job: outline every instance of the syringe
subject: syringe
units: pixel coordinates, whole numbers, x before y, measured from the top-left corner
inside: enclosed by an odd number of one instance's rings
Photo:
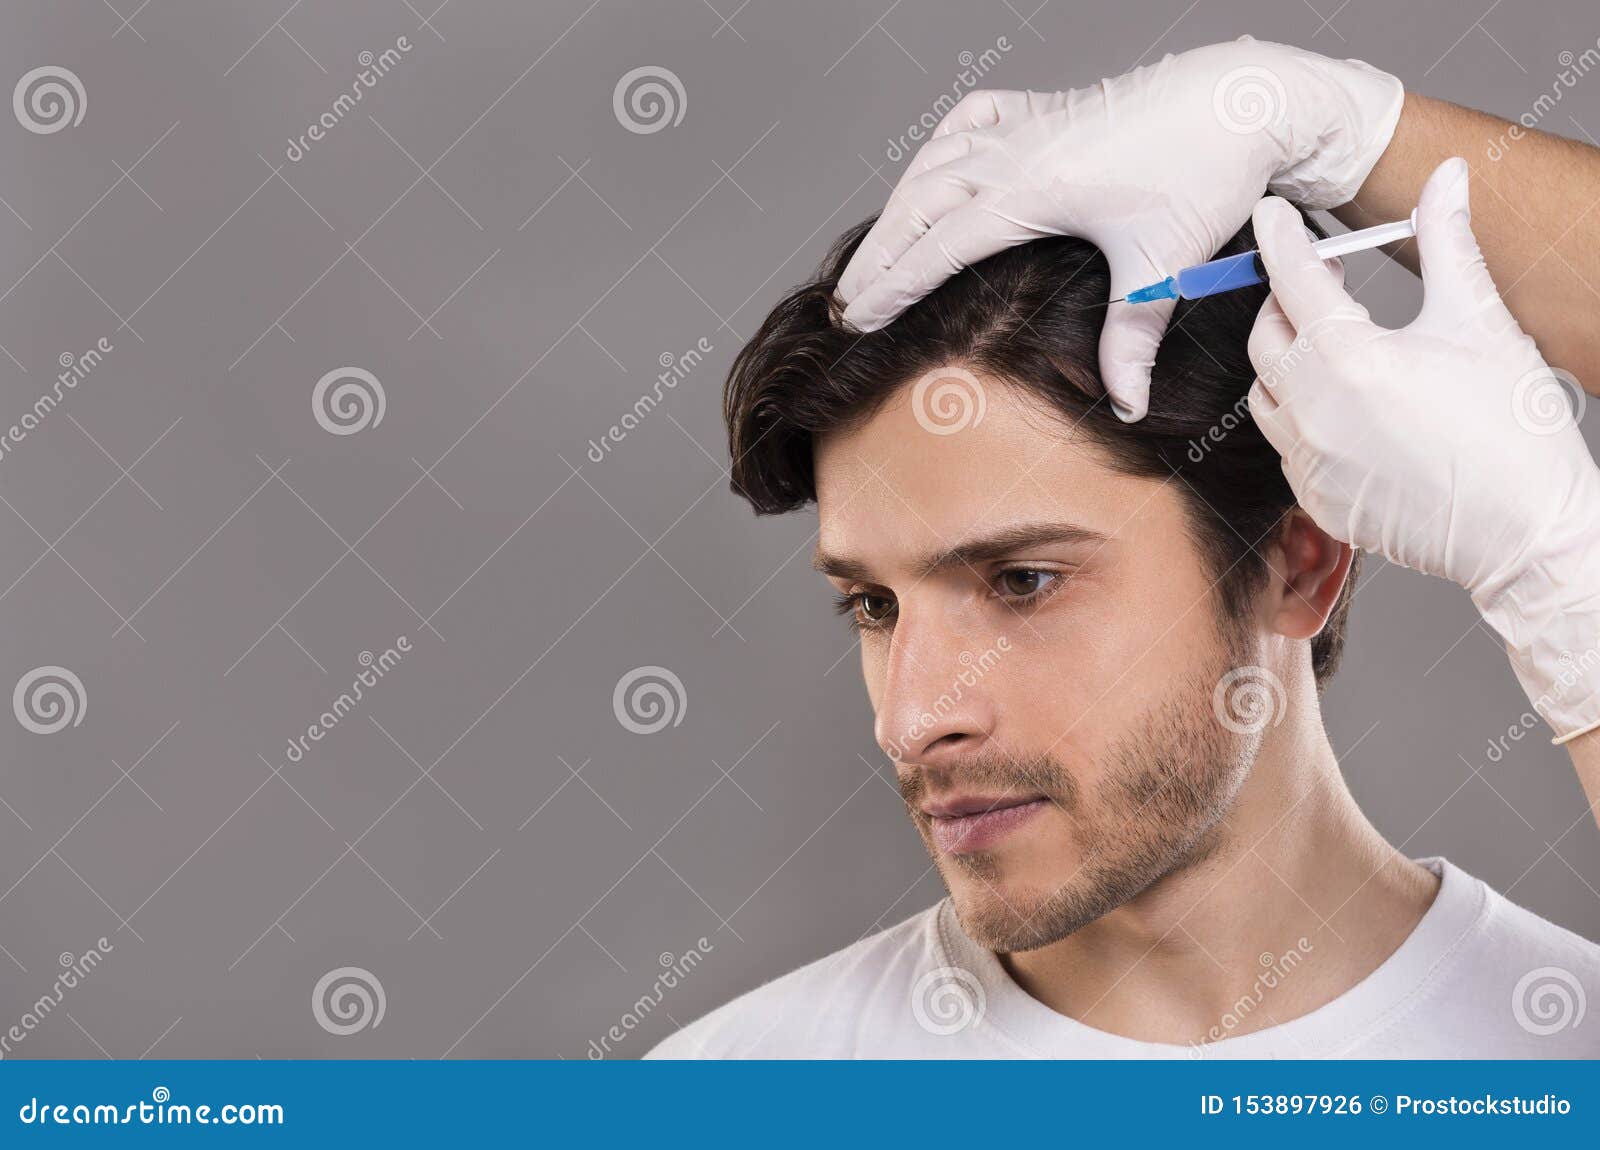
[[[1250,251],[1186,268],[1163,280],[1131,292],[1124,299],[1129,303],[1144,303],[1167,299],[1196,299],[1268,281],[1267,270],[1257,251]],[[1414,210],[1408,219],[1379,225],[1319,240],[1312,244],[1313,249],[1323,260],[1415,237],[1416,214]]]

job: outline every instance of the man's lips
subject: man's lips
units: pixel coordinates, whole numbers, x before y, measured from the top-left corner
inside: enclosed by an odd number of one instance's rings
[[[1012,795],[1008,796],[962,796],[925,802],[920,809],[930,818],[932,837],[940,852],[950,854],[974,852],[991,848],[1009,833],[1044,811],[1049,801],[1038,795]]]

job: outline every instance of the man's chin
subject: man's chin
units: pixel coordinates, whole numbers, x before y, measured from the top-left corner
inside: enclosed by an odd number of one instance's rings
[[[1045,925],[1029,906],[1019,905],[1009,899],[1003,902],[993,894],[987,893],[965,897],[955,893],[952,897],[957,918],[963,931],[972,941],[989,950],[1000,953],[1020,952],[1038,948],[1058,940],[1045,933]]]
[[[1048,945],[1070,933],[1059,920],[1062,893],[1041,888],[1017,878],[1007,877],[1003,869],[986,855],[947,861],[944,876],[960,926],[969,938],[985,948],[997,952],[1025,951]]]

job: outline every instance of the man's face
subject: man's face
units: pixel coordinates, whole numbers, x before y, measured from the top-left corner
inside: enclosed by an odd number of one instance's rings
[[[894,760],[911,816],[943,876],[967,933],[996,951],[1026,950],[1055,941],[1121,905],[1213,847],[1260,739],[1219,723],[1212,693],[1230,668],[1259,662],[1251,627],[1224,628],[1217,617],[1213,575],[1190,539],[1179,484],[1116,474],[1098,451],[1040,400],[1001,383],[956,372],[950,382],[983,398],[982,418],[949,420],[952,409],[934,410],[938,390],[903,388],[863,425],[824,436],[815,450],[820,532],[817,560],[861,629],[862,664],[879,743]]]

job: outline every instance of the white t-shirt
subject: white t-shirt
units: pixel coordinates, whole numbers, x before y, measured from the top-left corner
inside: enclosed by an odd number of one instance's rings
[[[1523,909],[1443,859],[1421,859],[1442,881],[1434,901],[1402,945],[1372,973],[1329,1003],[1283,1024],[1229,1036],[1197,1046],[1144,1042],[1104,1032],[1055,1012],[1020,989],[991,952],[963,934],[949,899],[890,929],[757,988],[685,1028],[651,1050],[651,1058],[1600,1058],[1600,947]]]

